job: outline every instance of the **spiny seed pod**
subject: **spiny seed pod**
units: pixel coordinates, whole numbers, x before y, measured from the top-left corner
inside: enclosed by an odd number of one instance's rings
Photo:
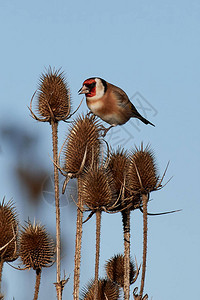
[[[98,284],[98,293],[97,300],[116,300],[120,299],[120,294],[119,287],[115,284],[109,280],[105,279],[99,279]],[[83,300],[93,300],[94,298],[94,292],[95,288],[94,283],[92,280],[84,290],[83,292],[83,296],[80,298]]]
[[[148,145],[144,150],[143,148],[143,144],[141,144],[141,148],[140,149],[136,148],[132,153],[130,157],[130,162],[127,175],[128,181],[127,179],[129,190],[130,188],[133,192],[144,193],[148,193],[156,189],[158,182],[159,177],[157,173],[157,169],[153,152],[149,147]]]
[[[54,243],[52,239],[46,231],[45,227],[38,224],[34,224],[32,225],[29,220],[26,226],[24,226],[20,236],[20,256],[22,261],[26,268],[33,268],[36,272],[41,270],[42,267],[48,267],[54,261],[55,247]]]
[[[108,260],[105,266],[106,272],[109,279],[113,282],[117,284],[121,287],[123,288],[124,284],[124,256],[120,254],[113,256],[112,258]],[[134,282],[134,278],[136,274],[134,263],[131,260],[130,262],[130,284],[132,284]]]
[[[97,162],[99,157],[101,141],[100,140],[100,130],[98,121],[94,117],[84,116],[79,116],[72,124],[68,138],[66,146],[64,150],[64,168],[63,168],[65,172],[70,173],[77,174],[80,170],[85,154],[86,154],[85,162],[84,166],[89,168],[92,162]]]
[[[3,261],[8,262],[17,259],[18,255],[18,240],[17,236],[18,226],[18,222],[17,217],[16,210],[12,201],[8,201],[8,203],[4,203],[4,198],[1,204],[0,202],[0,248],[2,248],[0,252],[0,256]],[[6,245],[7,243],[7,245],[4,249],[3,247]]]
[[[48,71],[41,75],[37,96],[38,100],[38,106],[37,108],[40,115],[45,118],[49,119],[53,118],[57,121],[66,119],[70,112],[70,92],[63,74],[60,70],[53,70],[49,67]]]
[[[127,179],[126,177],[129,165],[129,159],[126,151],[123,149],[118,148],[117,150],[112,152],[110,158],[109,164],[108,165],[108,169],[111,171],[117,194],[118,197],[121,193],[120,201],[115,209],[119,210],[125,207],[125,206],[129,206],[130,210],[134,209],[139,205],[140,201],[140,196],[136,195],[131,195],[130,191],[126,188],[127,183]],[[123,196],[122,198],[122,187],[124,187]],[[130,203],[133,205],[130,207]]]
[[[128,165],[128,161],[127,152],[120,148],[116,150],[118,151],[113,151],[111,154],[109,163],[108,168],[111,172],[112,173],[115,186],[118,195],[120,193],[122,184],[124,183],[124,179],[127,169]]]
[[[103,167],[99,168],[96,166],[94,166],[88,170],[84,175],[82,179],[82,190],[81,195],[83,202],[89,209],[94,210],[101,210],[102,207],[105,207],[109,208],[114,202],[116,200],[114,182],[113,184],[113,179],[110,172],[106,171]]]

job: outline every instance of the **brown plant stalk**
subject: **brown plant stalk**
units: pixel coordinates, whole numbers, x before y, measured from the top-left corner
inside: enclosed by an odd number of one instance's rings
[[[94,286],[95,284],[94,293],[94,300],[97,300],[98,298],[98,289],[99,271],[99,267],[100,249],[100,241],[101,223],[101,212],[102,211],[98,210],[96,212],[96,247],[95,264],[95,277]]]
[[[65,277],[61,282],[60,269],[61,271],[60,262],[60,253],[61,249],[60,232],[60,221],[59,186],[59,181],[57,165],[58,165],[58,122],[62,120],[65,121],[71,117],[70,112],[71,107],[70,100],[70,91],[66,82],[63,72],[60,70],[56,70],[49,67],[46,73],[42,74],[40,78],[39,87],[32,97],[29,109],[33,118],[41,122],[49,122],[52,128],[53,155],[54,165],[54,181],[55,195],[56,217],[56,255],[57,267],[56,276],[57,282],[55,283],[57,294],[57,299],[60,300],[62,299],[62,291],[66,282]],[[32,108],[32,102],[35,95],[37,96],[37,110],[40,117],[38,117],[33,113]]]
[[[57,277],[56,287],[57,295],[57,299],[60,300],[62,299],[62,284],[60,275],[61,273],[60,263],[61,257],[61,248],[60,227],[60,213],[59,192],[59,180],[58,169],[56,166],[58,163],[58,122],[56,122],[52,119],[51,121],[52,131],[53,152],[53,159],[55,163],[54,166],[54,181],[55,197],[56,217],[56,254],[57,270],[57,274],[56,279]]]
[[[124,287],[123,285],[124,293],[124,300],[129,300],[130,294],[130,210],[125,210],[123,211],[122,212],[123,229],[124,237]]]
[[[143,212],[143,256],[142,269],[141,282],[140,291],[139,295],[142,297],[143,295],[145,279],[146,270],[147,252],[147,208],[148,198],[148,194],[142,194]]]
[[[83,203],[81,195],[82,185],[81,175],[78,178],[78,197],[77,212],[76,231],[75,253],[75,257],[74,262],[75,260],[74,273],[74,287],[73,298],[74,300],[78,300],[79,298],[79,294],[80,276],[80,272],[81,254],[81,250],[82,234],[83,228],[82,230],[83,218]]]
[[[36,280],[35,287],[34,300],[37,300],[38,299],[39,289],[41,278],[41,269],[38,269],[36,272]]]

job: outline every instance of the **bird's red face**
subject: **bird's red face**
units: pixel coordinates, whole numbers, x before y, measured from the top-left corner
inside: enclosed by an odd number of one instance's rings
[[[86,94],[86,97],[92,97],[96,95],[96,82],[95,78],[89,78],[91,79],[86,79],[83,83],[83,84],[82,88],[78,91],[80,95],[81,94]]]

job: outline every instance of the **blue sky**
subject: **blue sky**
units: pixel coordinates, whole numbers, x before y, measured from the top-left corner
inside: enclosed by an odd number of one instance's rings
[[[1,108],[0,127],[11,124],[24,128],[30,133],[40,137],[40,145],[38,149],[38,156],[47,165],[51,164],[48,154],[51,153],[51,144],[50,127],[46,124],[38,124],[30,117],[27,107],[31,97],[36,88],[40,74],[49,66],[63,69],[69,82],[72,94],[73,108],[77,107],[81,99],[77,92],[85,78],[98,76],[123,88],[136,106],[145,105],[147,118],[155,124],[155,128],[132,121],[121,127],[114,128],[107,139],[112,146],[122,145],[128,150],[141,143],[150,143],[155,152],[161,174],[170,159],[170,164],[166,178],[174,177],[164,189],[151,195],[152,200],[149,205],[149,211],[155,212],[182,208],[182,212],[171,215],[149,218],[148,262],[147,266],[146,291],[155,300],[196,299],[199,292],[199,253],[200,249],[199,232],[200,223],[199,219],[200,205],[198,190],[200,161],[199,156],[200,145],[199,132],[200,90],[200,4],[198,0],[168,1],[148,0],[132,1],[104,1],[99,2],[89,1],[12,1],[8,0],[0,2],[1,54],[0,83],[0,102]],[[20,189],[9,177],[13,161],[7,148],[1,140],[0,171],[1,186],[0,197],[13,198],[16,203],[21,218],[34,217],[55,232],[54,207],[43,201],[42,210],[31,211],[20,202]],[[104,214],[102,225],[102,241],[100,274],[104,275],[103,264],[110,256],[123,250],[120,215],[109,216]],[[71,274],[71,279],[64,292],[64,299],[72,299],[73,255],[75,224],[75,213],[69,205],[62,208],[63,236],[68,237],[70,252],[63,256],[63,268],[67,274]],[[24,286],[32,292],[34,281],[34,273],[30,270],[25,277],[5,265],[3,276],[3,287],[7,294],[7,299],[27,299],[24,295]],[[94,219],[86,223],[83,238],[83,249],[81,287],[94,275]],[[132,215],[132,256],[137,255],[137,261],[141,261],[141,249],[142,215],[135,211]],[[55,273],[45,269],[39,299],[51,299],[55,299],[55,290],[52,284],[55,280]],[[61,124],[59,133],[61,145],[66,135],[67,125]],[[87,112],[86,104],[83,103],[79,112]]]

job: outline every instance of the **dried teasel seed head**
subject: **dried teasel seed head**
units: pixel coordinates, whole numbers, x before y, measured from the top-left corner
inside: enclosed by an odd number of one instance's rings
[[[116,300],[120,299],[120,294],[119,287],[114,283],[109,280],[105,279],[99,279],[98,284],[98,293],[97,300]],[[93,300],[94,298],[94,294],[95,288],[94,281],[91,281],[86,288],[84,288],[81,299],[82,300]]]
[[[118,194],[119,194],[123,183],[124,183],[124,179],[126,174],[129,161],[128,162],[128,157],[127,152],[122,149],[118,148],[117,150],[112,152],[110,158],[108,166],[108,168],[111,172],[112,173],[115,186],[117,193]]]
[[[65,172],[74,174],[74,177],[79,172],[86,153],[86,157],[84,166],[89,168],[93,160],[94,163],[98,161],[99,157],[101,143],[100,138],[100,127],[98,121],[92,115],[91,117],[87,116],[79,115],[75,121],[73,121],[64,151],[64,168],[63,168]]]
[[[121,287],[123,288],[124,284],[124,256],[121,254],[119,254],[112,257],[112,258],[107,261],[105,267],[108,278],[113,282],[117,284]],[[134,264],[131,260],[130,263],[130,284],[132,284],[133,283],[136,272]]]
[[[119,210],[127,206],[132,210],[133,209],[139,205],[140,201],[140,196],[136,195],[132,195],[128,189],[126,189],[127,181],[127,173],[130,161],[127,152],[123,149],[118,148],[117,150],[112,152],[110,156],[109,164],[108,165],[108,169],[111,171],[113,179],[117,193],[117,196],[121,195],[119,202],[116,208],[118,210]]]
[[[135,148],[130,157],[130,162],[128,170],[127,179],[128,186],[133,192],[144,193],[148,193],[155,190],[158,183],[159,178],[157,170],[157,168],[153,151],[150,148],[148,144],[144,150],[143,148],[143,144],[141,144],[141,149]]]
[[[6,262],[13,261],[18,258],[18,221],[15,207],[12,201],[8,201],[8,203],[4,203],[4,198],[1,204],[0,202],[0,248],[3,248],[0,252],[0,258],[4,261]],[[7,244],[8,245],[4,248],[3,247]]]
[[[110,172],[105,170],[103,167],[101,167],[94,166],[91,168],[83,175],[82,180],[82,188],[81,195],[83,202],[89,209],[94,210],[99,210],[103,207],[109,208],[113,204],[116,199],[115,189],[113,179]]]
[[[69,89],[63,73],[59,70],[52,70],[50,66],[46,73],[42,74],[40,79],[38,93],[37,91],[38,106],[37,108],[40,115],[41,116],[50,120],[53,118],[56,121],[65,120],[68,116],[70,112],[70,91]]]
[[[26,226],[24,226],[20,236],[20,256],[22,261],[26,268],[32,268],[37,271],[41,270],[42,267],[47,267],[53,263],[54,261],[55,250],[55,246],[54,242],[46,230],[45,227],[34,223],[33,225],[28,221]]]

